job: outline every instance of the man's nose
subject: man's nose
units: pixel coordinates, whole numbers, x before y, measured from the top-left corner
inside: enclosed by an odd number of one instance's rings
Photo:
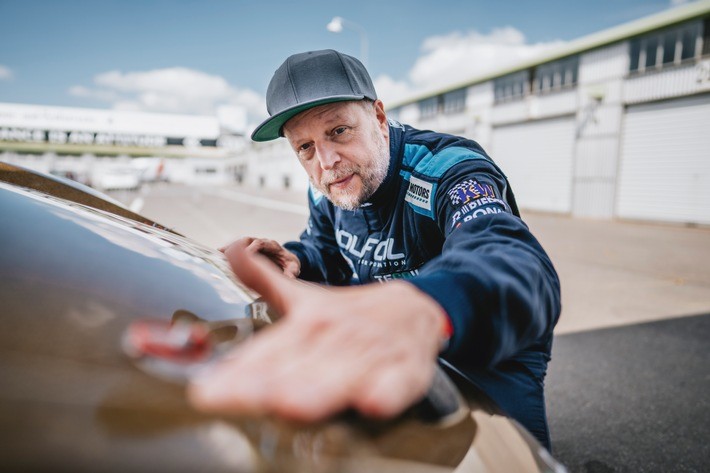
[[[339,154],[333,145],[329,143],[317,145],[316,151],[317,153],[317,158],[319,162],[322,169],[327,170],[333,169],[335,166],[341,159]]]

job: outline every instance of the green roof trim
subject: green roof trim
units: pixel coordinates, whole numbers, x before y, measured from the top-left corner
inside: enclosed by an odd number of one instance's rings
[[[656,30],[671,26],[686,21],[710,15],[710,0],[703,0],[677,7],[573,40],[558,49],[540,55],[532,59],[454,84],[434,91],[424,92],[396,103],[386,108],[392,110],[435,96],[481,83],[532,67],[622,41]]]

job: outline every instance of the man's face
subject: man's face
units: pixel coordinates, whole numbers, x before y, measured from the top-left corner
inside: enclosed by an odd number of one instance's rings
[[[318,106],[298,114],[284,125],[283,131],[297,155],[308,175],[312,185],[336,205],[346,210],[354,210],[370,198],[386,177],[389,163],[389,130],[382,102],[345,101]]]

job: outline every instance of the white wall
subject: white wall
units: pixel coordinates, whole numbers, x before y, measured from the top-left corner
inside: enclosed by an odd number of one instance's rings
[[[690,64],[664,69],[657,72],[651,71],[631,77],[624,82],[624,99],[626,103],[631,104],[676,97],[710,91],[710,59],[706,59],[697,64]]]
[[[256,187],[264,187],[270,189],[284,189],[286,180],[288,180],[290,190],[301,191],[305,192],[308,187],[308,179],[295,154],[284,138],[264,143],[254,143],[246,153],[248,165],[246,184]]]
[[[628,70],[628,42],[619,44],[586,53],[580,56],[576,141],[573,181],[573,215],[594,218],[612,218],[614,211],[620,135],[623,108],[622,97],[623,79]]]

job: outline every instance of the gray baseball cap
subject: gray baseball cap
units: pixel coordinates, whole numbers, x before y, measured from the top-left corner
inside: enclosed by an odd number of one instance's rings
[[[291,56],[277,69],[268,86],[266,99],[268,112],[270,117],[258,126],[250,137],[255,141],[269,141],[283,136],[282,127],[290,119],[299,113],[320,105],[342,101],[369,99],[377,101],[377,96],[369,74],[363,65],[358,59],[334,50],[322,50],[295,54]]]

